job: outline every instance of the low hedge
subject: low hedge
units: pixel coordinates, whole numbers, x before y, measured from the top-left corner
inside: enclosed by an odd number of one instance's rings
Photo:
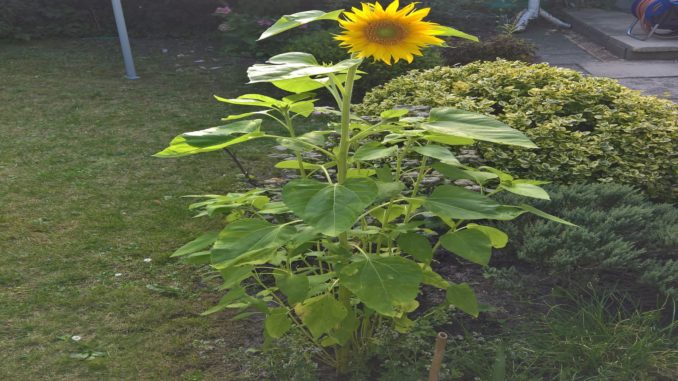
[[[573,228],[552,222],[525,216],[509,223],[500,223],[499,227],[508,233],[511,238],[508,246],[499,255],[515,255],[520,259],[557,274],[574,278],[579,281],[588,282],[596,278],[616,282],[644,283],[660,290],[665,294],[678,298],[678,211],[672,205],[650,202],[645,195],[629,186],[613,184],[566,185],[547,187],[552,200],[532,202],[536,207],[577,224],[580,228]],[[526,201],[515,195],[499,195],[502,202],[521,203]]]
[[[656,198],[669,199],[675,197],[678,163],[676,159],[678,136],[678,106],[670,101],[642,95],[619,84],[613,79],[589,77],[573,70],[551,67],[546,64],[531,65],[524,63],[499,60],[492,62],[477,62],[461,67],[440,67],[423,71],[415,71],[395,79],[367,94],[356,110],[365,115],[377,115],[381,112],[402,105],[449,106],[493,115],[513,127],[526,133],[540,148],[532,150],[480,144],[478,148],[482,157],[491,165],[504,169],[521,177],[551,180],[560,183],[596,182],[630,184],[643,188]]]

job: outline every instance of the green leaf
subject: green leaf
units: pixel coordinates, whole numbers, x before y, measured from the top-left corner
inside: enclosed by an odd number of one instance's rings
[[[474,229],[479,230],[485,234],[489,237],[492,245],[492,247],[499,249],[500,248],[504,248],[507,244],[509,239],[507,234],[502,231],[498,229],[493,227],[470,223],[465,226],[469,229]]]
[[[531,140],[521,132],[512,128],[500,121],[491,117],[458,109],[444,107],[442,108],[435,108],[431,110],[429,121],[422,124],[422,128],[433,133],[467,138],[501,144],[518,146],[528,148],[538,148]]]
[[[499,177],[495,174],[490,172],[475,171],[458,168],[444,163],[435,163],[432,167],[439,172],[449,179],[453,180],[462,179],[466,179],[471,180],[481,185],[492,179]]]
[[[265,320],[264,325],[265,331],[268,336],[274,339],[282,337],[292,326],[292,322],[288,316],[287,309],[282,307],[276,308],[270,310],[268,315]]]
[[[182,257],[182,260],[186,263],[196,265],[205,265],[210,263],[211,259],[211,255],[210,251],[203,251],[201,252],[194,253]]]
[[[267,64],[255,64],[248,69],[248,75],[251,83],[266,82],[272,82],[297,78],[332,74],[346,71],[350,68],[359,65],[363,59],[350,59],[342,61],[334,65],[325,66],[318,63],[312,54],[297,52],[291,52],[285,53],[272,57]]]
[[[201,314],[203,316],[207,315],[224,310],[226,308],[231,304],[235,302],[248,297],[243,287],[235,287],[228,291],[220,300],[217,305],[210,308]]]
[[[244,266],[222,270],[220,272],[223,282],[219,289],[221,290],[225,289],[229,289],[240,284],[244,280],[252,276],[253,266]]]
[[[330,334],[331,338],[335,344],[343,345],[353,338],[353,335],[358,327],[360,323],[354,312],[349,310],[345,317]]]
[[[339,275],[340,282],[353,293],[368,307],[385,316],[398,316],[402,311],[403,307],[411,303],[416,297],[423,279],[422,271],[416,262],[400,257],[385,257],[368,256],[363,260],[352,263],[343,268]]]
[[[170,257],[177,257],[195,253],[200,251],[212,245],[216,240],[219,232],[209,232],[202,235],[194,240],[189,242],[178,249]]]
[[[274,277],[277,285],[280,290],[286,297],[289,305],[293,305],[305,300],[309,290],[309,280],[307,276],[303,275],[299,275],[282,272],[275,272]]]
[[[462,219],[474,220],[482,219],[511,220],[525,212],[516,207],[503,206],[488,197],[472,191],[460,187],[449,185],[443,185],[437,187],[429,197],[424,202],[423,206],[428,210],[443,218]]]
[[[265,95],[257,94],[246,94],[234,99],[223,98],[215,95],[214,98],[218,101],[229,104],[245,106],[260,107],[270,108],[275,107],[283,107],[285,103],[274,98]]]
[[[376,171],[377,176],[380,182],[389,183],[393,183],[394,181],[394,177],[392,172],[392,168],[387,164],[382,167],[377,168]]]
[[[566,225],[574,227],[578,227],[579,226],[570,222],[542,211],[530,205],[524,204],[520,204],[518,207],[526,211],[548,220],[560,223]]]
[[[356,151],[353,157],[355,160],[364,161],[383,159],[383,158],[392,156],[396,154],[398,148],[396,146],[388,147],[384,146],[377,142],[370,142],[359,147]]]
[[[234,115],[230,115],[226,118],[222,118],[221,121],[229,121],[242,119],[247,118],[251,116],[258,115],[268,115],[268,113],[272,110],[268,109],[270,110],[265,110],[246,113]]]
[[[275,164],[275,168],[282,169],[300,169],[300,166],[298,160],[285,160],[287,161],[282,161]],[[303,163],[303,167],[307,170],[311,170],[320,169],[321,167],[320,165],[304,162]]]
[[[462,38],[474,41],[479,42],[478,38],[472,35],[463,32],[453,28],[445,26],[438,26],[436,31],[438,36],[445,36]]]
[[[448,148],[442,146],[430,144],[425,146],[420,146],[413,148],[414,151],[424,156],[431,157],[439,160],[443,163],[450,165],[462,165],[459,161],[455,156]]]
[[[401,193],[401,192],[405,187],[404,183],[399,181],[393,182],[388,182],[378,181],[376,182],[378,189],[378,195],[377,200],[387,200],[392,198]],[[379,175],[379,169],[377,169],[377,175]]]
[[[492,246],[490,238],[482,231],[475,229],[464,229],[445,234],[439,239],[443,247],[457,255],[470,261],[484,266],[488,265],[492,252]]]
[[[302,25],[321,20],[338,20],[343,11],[344,10],[338,10],[327,12],[316,10],[311,10],[288,15],[284,15],[274,24],[265,31],[263,33],[258,40],[262,40]]]
[[[286,244],[296,231],[293,226],[285,225],[274,225],[266,221],[258,219],[242,219],[228,225],[220,234],[211,251],[212,255],[212,263],[217,264],[224,262],[232,262],[240,256],[245,254],[259,251],[263,249],[276,249]]]
[[[314,338],[317,338],[324,334],[329,332],[343,320],[347,314],[346,308],[330,294],[325,294],[312,298],[308,299],[302,304],[297,304],[294,309],[296,313],[301,319],[304,324],[310,331]]]
[[[427,265],[422,265],[422,269],[424,278],[423,281],[424,284],[433,286],[437,288],[444,289],[446,290],[450,284],[450,283],[437,273],[433,271],[431,267]]]
[[[426,134],[421,137],[429,141],[447,145],[457,146],[458,145],[470,145],[476,142],[472,139],[465,138],[454,136],[434,134]]]
[[[524,196],[529,197],[546,200],[550,200],[549,194],[542,188],[536,185],[521,182],[520,180],[515,180],[508,184],[501,184],[500,187],[512,193]]]
[[[446,301],[453,305],[462,311],[477,318],[479,314],[479,305],[475,294],[469,285],[465,283],[460,284],[452,284],[447,288]]]
[[[404,109],[390,109],[392,110],[388,110],[381,113],[380,116],[382,120],[394,119],[398,119],[408,114],[410,110]]]
[[[318,131],[314,131],[307,133],[300,136],[295,139],[291,139],[285,138],[278,139],[279,143],[285,147],[295,151],[308,151],[310,146],[303,144],[296,140],[297,139],[318,146],[322,146],[325,142],[325,138],[326,132]],[[330,166],[326,164],[325,167],[329,168]]]
[[[315,228],[322,233],[332,236],[337,236],[352,227],[365,208],[371,204],[377,196],[379,190],[373,180],[365,178],[350,178],[343,185],[337,184],[328,184],[308,179],[291,181],[283,189],[283,201],[291,210],[307,224]]]
[[[170,158],[182,157],[195,154],[220,150],[224,148],[258,138],[264,135],[259,129],[263,120],[257,119],[256,120],[238,121],[226,125],[193,132],[185,133],[174,138],[166,149],[154,155],[155,157]]]
[[[393,221],[402,215],[404,215],[406,211],[406,207],[399,205],[393,205],[389,208],[378,208],[371,211],[370,215],[377,219],[381,224],[382,226],[387,224]]]
[[[515,179],[511,175],[495,168],[487,166],[483,166],[478,169],[488,171],[498,176],[502,184],[508,183],[513,181]]]
[[[315,80],[309,77],[298,77],[300,78],[295,78],[284,80],[273,81],[272,84],[277,87],[283,90],[294,93],[303,93],[316,90],[324,87],[324,83],[321,81]]]
[[[429,264],[433,257],[433,253],[431,245],[427,238],[417,233],[407,233],[400,236],[398,240],[398,245],[403,252],[412,256],[422,262]]]
[[[367,178],[372,176],[376,174],[376,172],[374,169],[366,168],[359,169],[357,168],[349,168],[347,171],[347,178]]]
[[[298,102],[292,104],[290,107],[290,112],[300,115],[304,117],[309,117],[313,112],[315,108],[315,103],[314,105],[315,100],[310,100],[306,101]]]

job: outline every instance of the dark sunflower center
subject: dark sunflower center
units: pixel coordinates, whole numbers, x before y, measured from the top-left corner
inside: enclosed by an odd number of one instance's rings
[[[368,26],[366,30],[366,38],[372,42],[382,44],[395,44],[401,41],[406,36],[406,31],[401,24],[385,21],[377,22]]]

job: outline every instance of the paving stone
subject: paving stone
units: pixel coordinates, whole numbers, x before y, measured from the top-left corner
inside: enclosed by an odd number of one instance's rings
[[[641,91],[647,94],[678,101],[678,61],[630,61],[618,59],[602,46],[591,40],[581,35],[571,31],[560,31],[552,28],[550,24],[538,20],[529,24],[527,31],[518,36],[533,42],[537,47],[536,55],[539,61],[597,76],[617,78],[622,85]]]

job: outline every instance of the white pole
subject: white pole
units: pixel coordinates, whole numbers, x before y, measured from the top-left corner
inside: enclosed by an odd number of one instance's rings
[[[112,0],[112,5],[120,41],[121,48],[126,72],[126,78],[132,80],[139,79],[136,72],[128,35],[122,7],[121,0]]]

